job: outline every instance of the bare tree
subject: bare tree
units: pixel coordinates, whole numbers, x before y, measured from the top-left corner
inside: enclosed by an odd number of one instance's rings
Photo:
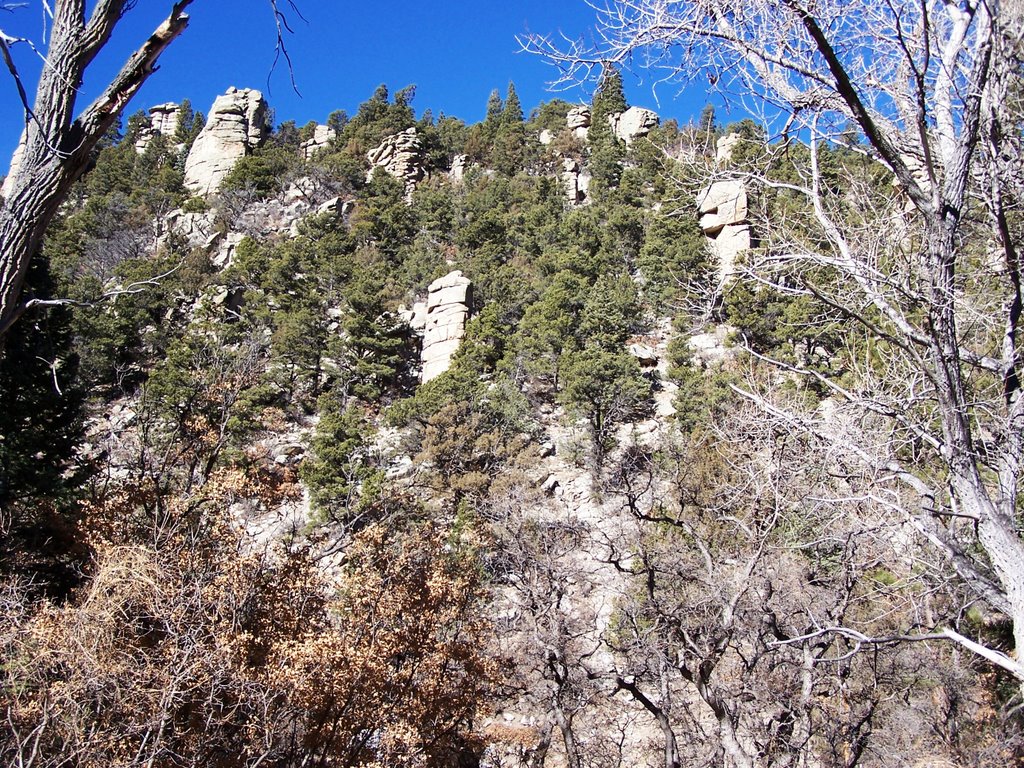
[[[759,110],[790,144],[803,144],[796,182],[765,172],[740,175],[769,195],[781,192],[803,201],[807,215],[800,234],[788,222],[775,222],[750,260],[748,276],[778,289],[810,297],[859,325],[874,343],[881,363],[848,387],[796,363],[787,368],[828,391],[832,407],[798,414],[752,386],[740,390],[781,423],[818,434],[870,475],[878,500],[907,515],[979,596],[1011,619],[1016,648],[1024,649],[1024,543],[1019,532],[1017,503],[1024,450],[1024,400],[1021,396],[1019,327],[1022,308],[1019,223],[1014,218],[1023,177],[1019,109],[1011,109],[1021,70],[1021,4],[1015,0],[889,0],[882,2],[731,0],[620,0],[599,7],[596,45],[569,42],[564,50],[545,38],[527,38],[524,47],[545,54],[571,79],[609,62],[665,68],[666,77],[705,76],[717,89]],[[889,198],[867,204],[846,194],[846,186],[825,184],[821,153],[853,132],[861,150],[890,170],[898,187]],[[949,636],[1024,681],[1024,664],[952,631]],[[826,268],[838,277],[825,288],[813,276]]]
[[[86,0],[58,0],[42,3],[51,20],[42,69],[34,101],[31,105],[11,53],[11,46],[21,41],[0,30],[0,54],[17,87],[25,109],[26,126],[4,187],[4,198],[0,204],[0,337],[32,303],[21,296],[30,260],[38,250],[45,231],[76,180],[81,176],[98,141],[113,126],[124,108],[154,71],[161,53],[185,30],[190,18],[185,12],[192,0],[170,3],[167,18],[139,45],[94,101],[81,111],[77,110],[78,91],[90,66],[107,43],[120,20],[136,6],[132,0],[99,0],[88,14]],[[283,35],[290,28],[277,0],[269,0],[276,24],[278,56],[289,61]],[[287,0],[289,11],[299,13],[291,0]]]

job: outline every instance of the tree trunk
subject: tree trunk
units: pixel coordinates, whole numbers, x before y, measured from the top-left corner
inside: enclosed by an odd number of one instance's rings
[[[5,197],[0,205],[0,339],[29,305],[21,296],[30,261],[38,251],[46,230],[74,183],[87,168],[91,154],[101,137],[112,127],[128,102],[154,71],[158,57],[187,26],[188,17],[183,11],[193,0],[182,0],[173,4],[169,16],[129,58],[98,98],[75,118],[76,95],[89,65],[109,39],[113,29],[127,9],[126,0],[100,0],[86,22],[86,0],[58,0],[55,5],[50,39],[34,105],[3,189]]]

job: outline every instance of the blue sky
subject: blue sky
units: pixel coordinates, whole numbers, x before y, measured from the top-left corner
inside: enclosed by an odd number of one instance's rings
[[[260,88],[274,109],[278,121],[293,119],[300,125],[310,120],[324,121],[331,111],[344,108],[351,115],[381,82],[394,91],[410,83],[418,86],[414,105],[418,114],[427,109],[459,117],[470,123],[482,119],[490,90],[498,88],[503,95],[509,79],[514,81],[525,110],[557,96],[573,101],[589,101],[589,90],[580,88],[558,94],[546,88],[555,71],[536,56],[517,52],[516,35],[528,31],[580,37],[588,35],[595,16],[583,0],[480,0],[349,2],[342,0],[295,0],[307,21],[292,16],[293,33],[288,40],[300,97],[293,92],[283,65],[267,81],[274,55],[274,24],[267,0],[196,0],[190,10],[190,27],[161,57],[161,66],[126,110],[126,114],[157,104],[190,98],[195,108],[206,112],[215,97],[231,86]],[[83,104],[121,64],[127,53],[155,28],[171,4],[170,0],[141,0],[123,21],[83,87]],[[680,96],[673,85],[660,85],[655,93],[643,73],[624,75],[629,103],[654,109],[664,117],[695,118],[706,101],[702,89],[691,89]],[[0,153],[6,161],[15,146],[23,120],[13,83],[7,77],[0,81]],[[43,27],[41,0],[26,0],[23,8],[0,14],[0,23],[7,32],[39,41]],[[38,74],[39,60],[26,45],[16,48],[18,64],[30,82]]]

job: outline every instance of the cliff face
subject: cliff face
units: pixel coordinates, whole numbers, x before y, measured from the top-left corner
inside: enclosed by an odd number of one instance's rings
[[[267,129],[266,122],[268,106],[261,93],[257,90],[232,88],[215,100],[210,110],[206,125],[193,144],[185,165],[185,186],[192,194],[205,195],[215,192],[239,159],[250,153],[264,141]]]

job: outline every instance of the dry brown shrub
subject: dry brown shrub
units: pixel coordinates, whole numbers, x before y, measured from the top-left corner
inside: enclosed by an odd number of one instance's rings
[[[94,532],[94,559],[88,580],[70,602],[30,604],[24,585],[11,585],[4,594],[0,711],[7,725],[0,739],[0,759],[6,764],[32,766],[291,766],[324,760],[331,764],[435,765],[469,746],[471,725],[493,669],[480,650],[485,627],[476,609],[480,593],[471,559],[448,544],[441,532],[413,525],[401,532],[372,528],[356,539],[343,574],[327,577],[307,551],[282,548],[258,550],[224,518],[207,511],[202,525],[168,525],[145,543],[129,542],[120,527],[114,541]],[[220,488],[227,497],[242,487],[226,476]]]

